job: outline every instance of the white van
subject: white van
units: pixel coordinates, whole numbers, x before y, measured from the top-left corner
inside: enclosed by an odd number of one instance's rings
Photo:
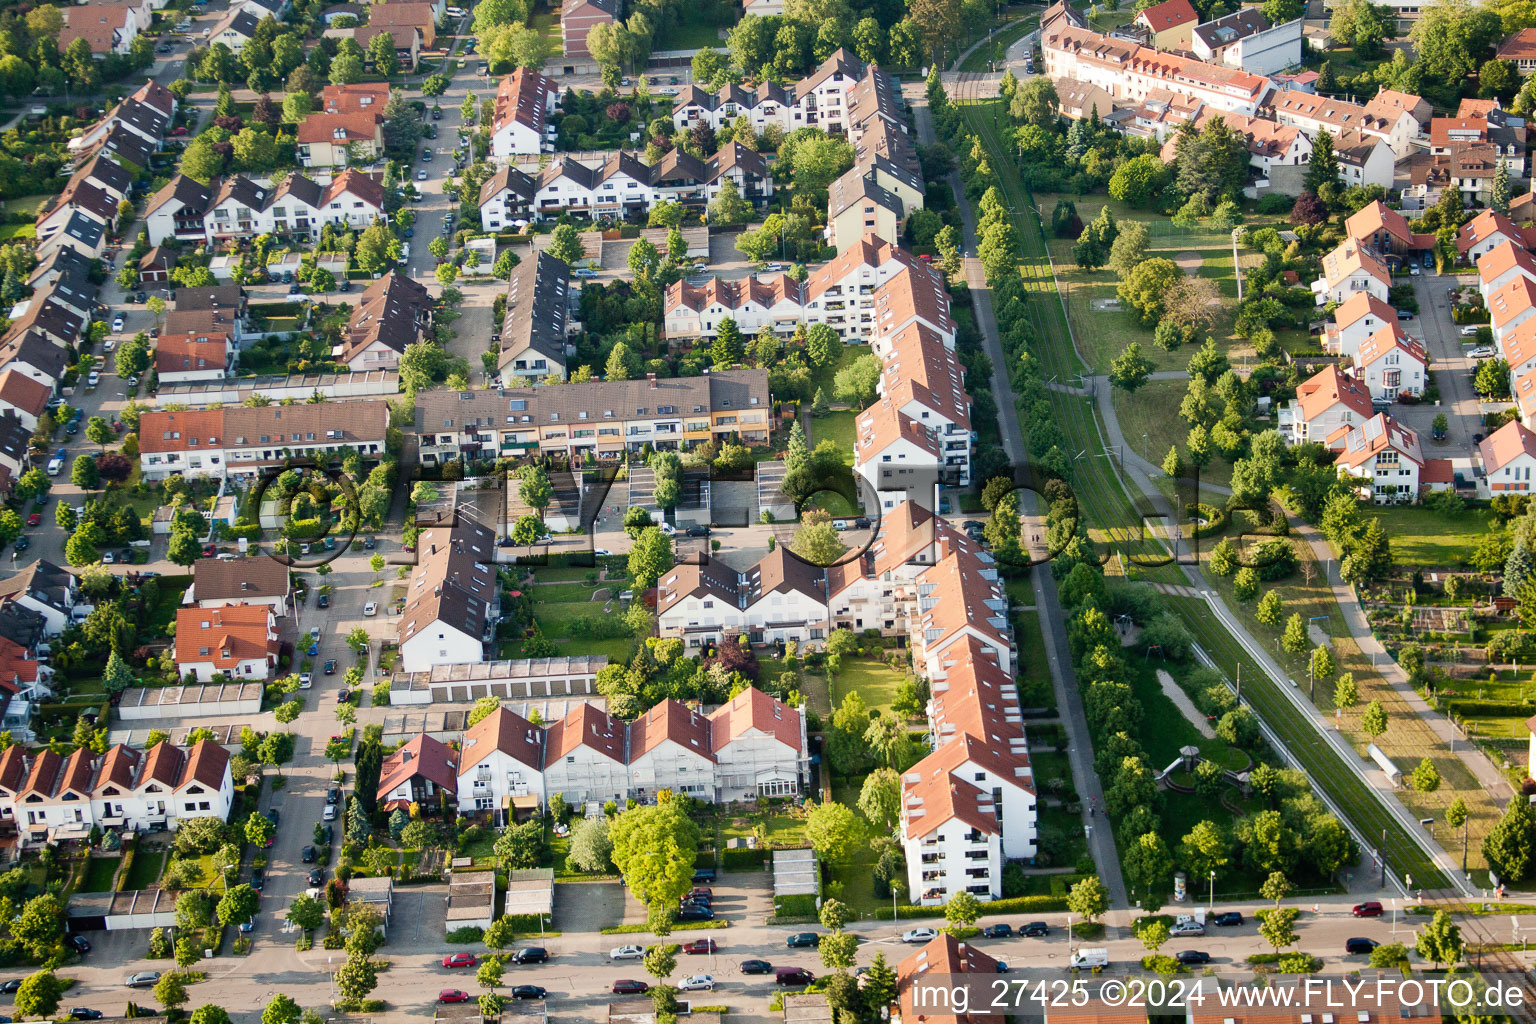
[[[1073,952],[1070,957],[1069,966],[1073,968],[1104,968],[1109,966],[1110,962],[1107,948],[1100,947],[1096,948],[1084,948]]]

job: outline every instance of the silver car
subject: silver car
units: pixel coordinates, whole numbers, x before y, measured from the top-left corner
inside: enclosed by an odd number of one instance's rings
[[[1475,359],[1486,359],[1493,358],[1496,354],[1495,349],[1491,346],[1478,346],[1468,351],[1468,356]]]

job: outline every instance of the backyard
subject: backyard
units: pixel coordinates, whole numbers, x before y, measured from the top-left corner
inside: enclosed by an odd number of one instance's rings
[[[1398,564],[1410,569],[1455,568],[1463,566],[1490,524],[1493,516],[1487,508],[1469,508],[1452,516],[1425,506],[1381,506],[1370,509],[1365,515],[1376,517],[1391,540],[1392,551]]]

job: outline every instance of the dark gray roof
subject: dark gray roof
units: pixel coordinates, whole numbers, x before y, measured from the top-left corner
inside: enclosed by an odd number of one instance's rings
[[[537,185],[530,176],[518,169],[509,165],[503,167],[482,185],[479,195],[481,205],[487,203],[504,190],[510,190],[527,201],[531,201],[536,193]]]
[[[133,181],[133,174],[105,155],[98,153],[77,170],[74,177],[97,182],[120,196],[126,194]]]
[[[104,138],[98,151],[108,153],[116,159],[124,161],[140,168],[146,168],[156,148],[151,143],[135,133],[115,125]]]
[[[828,211],[829,222],[860,201],[867,198],[895,212],[899,219],[903,214],[903,203],[899,198],[873,180],[873,175],[855,167],[832,183],[829,188]]]
[[[570,290],[568,265],[542,251],[532,258],[524,259],[513,271],[510,278],[503,324],[499,365],[504,368],[521,354],[531,350],[543,356],[553,364],[551,368],[563,371],[566,364],[565,349]]]
[[[54,250],[36,267],[26,282],[29,287],[37,288],[42,283],[50,283],[57,280],[70,279],[78,288],[81,283],[89,284],[89,275],[94,260],[69,247]]]
[[[140,130],[155,138],[162,138],[170,124],[170,119],[166,114],[154,107],[134,99],[130,98],[122,102],[113,115],[116,120]]]
[[[1218,19],[1198,25],[1192,31],[1212,50],[1270,28],[1269,22],[1258,8],[1245,8]]]
[[[68,611],[68,593],[74,582],[73,576],[66,570],[44,559],[39,559],[10,577],[0,581],[0,600],[19,596],[24,594],[61,611]]]
[[[63,229],[62,233],[82,242],[92,248],[99,246],[105,233],[105,225],[77,211],[70,216]]]
[[[204,185],[185,175],[178,174],[152,197],[146,206],[144,217],[148,217],[172,200],[179,202],[183,207],[200,212],[206,212],[210,206],[215,191],[218,186],[218,178],[208,185]]]
[[[0,370],[15,360],[23,362],[52,377],[56,380],[61,377],[68,364],[65,350],[35,331],[29,331],[0,347]]]

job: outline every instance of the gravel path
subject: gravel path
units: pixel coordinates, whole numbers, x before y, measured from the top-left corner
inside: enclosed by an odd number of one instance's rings
[[[1216,733],[1207,719],[1196,707],[1187,694],[1175,681],[1167,671],[1159,669],[1156,673],[1160,685],[1165,695],[1169,697],[1191,724],[1207,739],[1216,739]]]

